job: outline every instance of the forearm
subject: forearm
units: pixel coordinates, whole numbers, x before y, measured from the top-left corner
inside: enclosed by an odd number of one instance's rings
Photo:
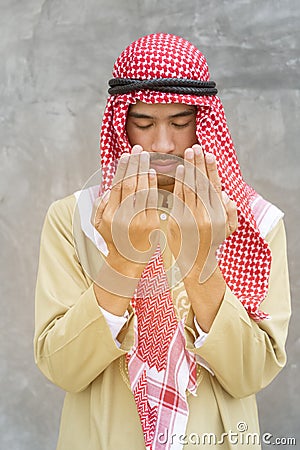
[[[35,339],[35,356],[37,364],[44,374],[54,383],[68,391],[79,391],[83,389],[98,376],[116,359],[127,352],[133,343],[124,343],[119,350],[116,345],[109,328],[96,301],[91,285],[75,302],[72,307],[63,312],[57,299],[56,304],[57,312],[52,320],[42,329],[37,329]],[[43,309],[50,309],[52,300],[43,296],[38,285],[37,298],[44,303]]]
[[[219,309],[225,293],[226,285],[219,268],[217,267],[211,276],[203,283],[199,283],[199,271],[193,268],[184,281],[186,291],[197,321],[203,331],[207,333],[210,329]]]
[[[93,286],[96,298],[99,305],[107,311],[114,315],[123,316],[129,305],[130,301],[133,297],[137,285],[143,270],[144,266],[127,261],[116,252],[109,254],[99,272],[96,280],[94,281]]]
[[[77,255],[72,234],[72,220],[74,208],[74,199],[70,198],[66,201],[59,201],[51,206],[47,215],[43,229],[41,240],[40,260],[36,290],[35,323],[34,349],[36,363],[44,374],[54,383],[68,391],[78,391],[83,389],[116,359],[124,354],[131,348],[133,341],[131,334],[126,332],[130,329],[132,321],[127,322],[124,329],[126,334],[119,349],[116,344],[109,327],[99,307],[91,281],[86,275]]]
[[[260,308],[270,315],[270,319],[255,322],[250,318],[240,300],[227,288],[209,332],[202,347],[196,350],[190,338],[188,342],[188,349],[202,357],[209,365],[225,390],[235,397],[243,397],[259,391],[271,381],[283,367],[286,361],[285,345],[291,311],[289,285],[284,228],[281,221],[267,238],[272,252],[273,258],[269,283],[269,291]]]
[[[272,318],[273,324],[268,321],[259,324],[250,319],[242,304],[231,292],[227,290],[211,328],[201,348],[196,349],[190,345],[189,349],[206,361],[220,383],[229,394],[236,398],[242,398],[257,392],[270,383],[283,367],[286,361],[284,345],[288,319],[288,315],[282,314],[282,320],[278,321]],[[268,327],[273,325],[272,333]]]

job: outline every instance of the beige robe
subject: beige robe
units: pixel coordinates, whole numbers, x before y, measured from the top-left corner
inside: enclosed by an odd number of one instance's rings
[[[145,450],[143,435],[133,395],[130,388],[125,356],[133,343],[133,312],[118,336],[121,346],[117,346],[95,298],[92,281],[101,263],[100,253],[90,239],[82,232],[75,209],[76,200],[73,195],[51,204],[44,225],[41,240],[40,260],[36,292],[36,328],[34,342],[36,363],[48,379],[66,391],[57,450]],[[170,436],[167,432],[159,438],[162,445],[166,442],[181,443],[184,449],[206,448],[227,449],[260,449],[259,427],[255,394],[271,382],[286,363],[285,344],[290,314],[290,300],[284,225],[281,219],[267,237],[273,256],[268,295],[260,308],[271,315],[271,319],[257,323],[251,320],[239,300],[227,289],[223,301],[203,346],[197,349],[193,345],[197,336],[193,323],[193,315],[189,309],[187,297],[182,282],[171,290],[179,317],[188,312],[185,329],[187,348],[203,359],[214,374],[199,364],[197,396],[188,395],[189,417],[185,436]],[[168,254],[166,250],[164,257],[167,263]]]

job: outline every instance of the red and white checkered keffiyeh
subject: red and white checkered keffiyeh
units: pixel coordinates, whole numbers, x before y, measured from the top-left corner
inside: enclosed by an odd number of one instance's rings
[[[239,216],[239,227],[221,246],[218,251],[219,265],[227,285],[242,303],[251,318],[258,321],[268,316],[258,309],[267,292],[271,260],[270,248],[261,236],[251,209],[251,204],[257,196],[256,192],[243,180],[221,102],[217,96],[198,96],[142,90],[135,92],[109,97],[104,114],[101,132],[102,191],[110,188],[115,170],[115,164],[123,152],[131,152],[131,147],[126,136],[126,119],[129,106],[138,100],[148,103],[181,103],[197,106],[196,125],[198,141],[205,152],[213,152],[216,156],[222,188],[237,205]],[[194,393],[196,389],[196,366],[194,357],[186,350],[182,323],[177,320],[159,248],[157,249],[143,273],[132,302],[136,315],[136,341],[128,356],[128,365],[131,385],[135,398],[144,434],[147,449],[168,449],[167,445],[161,446],[157,439],[158,434],[168,428],[169,435],[173,432],[184,434],[188,416],[186,393],[187,389]],[[158,78],[184,78],[206,81],[210,78],[208,67],[204,56],[197,48],[187,41],[177,36],[160,33],[143,37],[127,47],[116,61],[112,75],[117,78],[149,79]]]

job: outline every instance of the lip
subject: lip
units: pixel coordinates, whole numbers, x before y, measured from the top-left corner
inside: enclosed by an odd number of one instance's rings
[[[171,172],[174,172],[179,163],[179,161],[173,161],[175,160],[170,161],[162,160],[154,160],[156,161],[151,161],[150,166],[151,168],[155,169],[157,173],[160,173],[167,174]]]

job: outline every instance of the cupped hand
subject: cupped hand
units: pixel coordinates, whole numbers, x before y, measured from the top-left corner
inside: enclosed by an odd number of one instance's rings
[[[158,193],[156,175],[155,171],[150,168],[150,161],[149,154],[143,151],[141,146],[135,145],[132,150],[132,154],[123,154],[120,159],[110,192],[98,199],[94,206],[92,217],[92,223],[105,240],[109,250],[109,254],[121,262],[129,264],[146,265],[157,246],[159,238],[159,219],[157,209],[157,197]]]
[[[217,266],[216,251],[219,246],[229,235],[235,231],[238,225],[237,207],[222,190],[220,178],[218,174],[215,156],[209,153],[204,156],[201,146],[195,145],[191,148],[186,149],[184,156],[184,164],[177,167],[175,182],[173,207],[169,218],[167,236],[169,246],[176,259],[183,276],[191,272],[197,273],[200,283],[205,282],[214,272]]]

